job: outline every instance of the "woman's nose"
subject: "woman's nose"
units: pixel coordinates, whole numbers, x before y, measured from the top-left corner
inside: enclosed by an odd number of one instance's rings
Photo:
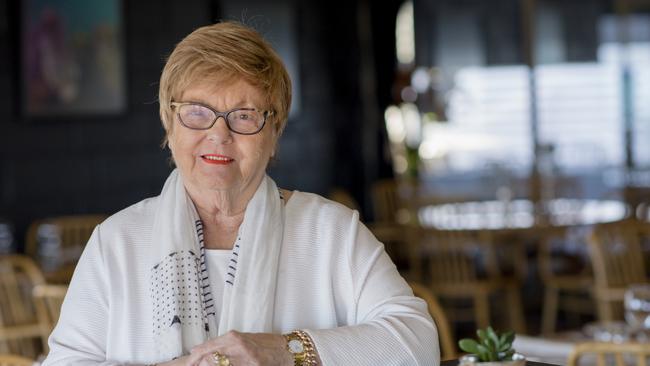
[[[215,143],[228,143],[232,142],[232,133],[229,129],[226,122],[226,118],[219,116],[212,127],[207,130],[208,135],[207,136],[208,140]]]

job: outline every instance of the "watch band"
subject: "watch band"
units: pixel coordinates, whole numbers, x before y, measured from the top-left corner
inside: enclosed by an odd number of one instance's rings
[[[311,339],[307,333],[301,330],[295,330],[287,334],[283,334],[287,342],[287,350],[291,353],[294,358],[294,366],[317,366],[316,354],[314,345]],[[298,340],[302,345],[302,352],[296,352],[289,347],[289,342]]]

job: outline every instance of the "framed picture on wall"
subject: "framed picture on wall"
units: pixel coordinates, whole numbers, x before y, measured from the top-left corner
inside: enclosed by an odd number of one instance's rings
[[[123,36],[122,2],[118,0],[89,1],[85,0],[23,0],[21,6],[21,79],[22,111],[26,117],[63,117],[93,115],[118,114],[126,109],[126,90]]]

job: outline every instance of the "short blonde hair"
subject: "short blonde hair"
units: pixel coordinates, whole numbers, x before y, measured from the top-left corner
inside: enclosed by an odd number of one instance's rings
[[[267,122],[271,122],[278,136],[282,133],[287,121],[292,96],[291,83],[287,70],[278,55],[256,30],[237,22],[228,21],[198,28],[178,43],[167,60],[160,79],[159,90],[160,117],[166,133],[163,146],[167,144],[169,135],[173,127],[173,114],[170,102],[179,97],[190,84],[203,79],[225,81],[241,79],[258,88],[266,95],[267,108],[273,111]]]

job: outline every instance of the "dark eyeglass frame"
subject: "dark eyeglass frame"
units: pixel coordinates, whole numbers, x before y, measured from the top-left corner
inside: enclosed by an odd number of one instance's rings
[[[263,111],[256,108],[235,108],[224,112],[220,112],[205,104],[197,102],[177,102],[171,101],[170,104],[172,110],[176,110],[176,114],[180,123],[186,128],[194,130],[207,130],[213,127],[217,120],[221,117],[223,117],[227,127],[232,132],[242,135],[253,135],[259,133],[265,126],[267,117],[273,115],[273,111]],[[185,105],[197,105],[208,109],[214,113],[215,117],[208,127],[202,128],[191,127],[185,124],[180,116],[180,107]],[[229,114],[237,111],[255,111],[262,112],[263,120],[257,131],[245,133],[237,131],[232,128],[228,119]]]

